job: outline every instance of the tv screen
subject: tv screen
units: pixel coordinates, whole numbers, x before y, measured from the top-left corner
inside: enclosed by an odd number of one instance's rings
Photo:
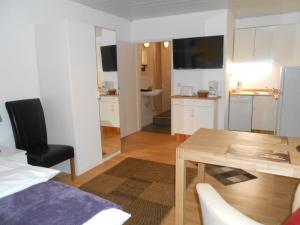
[[[223,35],[219,36],[211,36],[190,38],[180,39],[173,39],[173,61],[174,69],[195,69],[200,68],[204,69],[209,68],[223,68],[223,42],[224,36]]]
[[[117,54],[116,45],[111,45],[109,46],[105,46],[101,47],[101,53],[102,63],[103,71],[117,71]]]

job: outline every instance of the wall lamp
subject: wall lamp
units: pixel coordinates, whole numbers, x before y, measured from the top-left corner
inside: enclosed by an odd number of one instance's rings
[[[168,48],[169,47],[169,43],[170,42],[167,41],[163,42],[163,44],[164,48]]]

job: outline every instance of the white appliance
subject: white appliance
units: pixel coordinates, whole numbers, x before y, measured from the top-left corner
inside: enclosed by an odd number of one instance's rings
[[[300,137],[300,78],[300,67],[283,67],[281,70],[281,82],[279,102],[279,107],[277,125],[277,134],[281,136]]]
[[[218,81],[209,81],[208,85],[209,87],[209,91],[208,95],[209,97],[213,97],[218,96]]]
[[[231,130],[240,131],[251,132],[252,126],[252,110],[253,100],[252,96],[230,96],[229,118],[229,129]]]
[[[194,95],[193,88],[192,86],[182,86],[180,91],[180,95],[185,96],[192,96]]]

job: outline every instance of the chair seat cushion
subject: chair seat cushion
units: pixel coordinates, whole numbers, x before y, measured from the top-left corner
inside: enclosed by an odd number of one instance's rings
[[[285,225],[300,225],[300,208],[298,208],[289,218],[284,224]]]
[[[74,157],[74,151],[73,147],[65,145],[46,145],[46,146],[36,149],[31,149],[31,150],[27,152],[27,155],[28,163],[32,165],[46,167],[51,167],[57,164]]]

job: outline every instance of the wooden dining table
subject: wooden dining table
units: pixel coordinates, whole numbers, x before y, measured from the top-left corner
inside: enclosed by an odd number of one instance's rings
[[[273,135],[243,132],[221,130],[201,129],[176,148],[176,192],[175,201],[176,225],[184,225],[184,211],[186,188],[186,162],[190,161],[198,163],[198,173],[202,182],[204,182],[205,172],[205,164],[211,164],[265,173],[296,178],[300,179],[300,152],[296,151],[296,146],[300,145],[300,138],[293,138],[281,137]]]

